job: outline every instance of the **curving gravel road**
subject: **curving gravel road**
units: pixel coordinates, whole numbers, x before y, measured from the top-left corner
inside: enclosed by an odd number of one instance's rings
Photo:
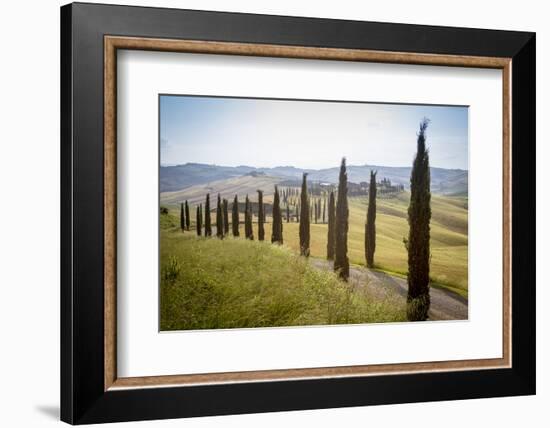
[[[387,273],[371,270],[364,267],[350,266],[350,284],[356,287],[365,289],[369,295],[373,295],[382,298],[392,297],[405,302],[408,287],[405,279],[387,274]],[[430,287],[430,294],[431,302],[429,316],[430,320],[468,320],[468,299],[450,291],[440,288]],[[332,270],[333,267],[332,262],[320,259],[310,258],[310,263],[319,269]]]

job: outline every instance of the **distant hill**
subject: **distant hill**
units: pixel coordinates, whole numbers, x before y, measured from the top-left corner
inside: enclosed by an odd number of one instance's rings
[[[173,166],[160,166],[160,192],[180,190],[198,184],[203,184],[211,181],[227,179],[233,177],[241,176],[256,170],[256,168],[244,166],[240,167],[226,167],[222,166],[193,163],[186,163],[188,164]]]
[[[191,204],[204,203],[204,198],[207,193],[211,193],[211,208],[215,207],[218,192],[222,197],[231,201],[236,193],[239,197],[240,202],[244,202],[244,199],[247,194],[255,201],[257,198],[257,190],[264,190],[265,202],[269,202],[274,191],[274,185],[281,182],[283,178],[256,174],[252,175],[248,174],[226,179],[217,180],[202,184],[198,184],[173,192],[161,192],[161,204],[171,205],[175,205],[186,199]]]
[[[317,182],[336,183],[338,179],[339,167],[318,170],[297,168],[292,166],[280,166],[272,168],[257,168],[249,166],[242,166],[232,167],[192,163],[182,165],[172,166],[160,166],[160,191],[163,193],[183,190],[198,185],[206,185],[215,181],[231,179],[245,176],[249,177],[270,179],[270,186],[276,183],[273,181],[289,183],[301,179],[303,172],[308,172],[308,180]],[[468,171],[457,169],[431,168],[431,192],[448,195],[468,195]],[[369,165],[348,165],[348,178],[352,183],[369,182],[369,174],[372,169],[377,170],[379,179],[388,178],[395,184],[403,184],[408,190],[411,171],[411,167],[393,167]]]

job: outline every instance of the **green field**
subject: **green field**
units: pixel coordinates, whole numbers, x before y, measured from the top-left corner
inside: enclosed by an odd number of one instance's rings
[[[383,300],[375,299],[362,289],[356,289],[338,279],[334,273],[316,269],[287,246],[273,245],[267,241],[261,242],[231,237],[224,239],[197,237],[193,231],[182,233],[177,226],[177,218],[174,214],[161,215],[161,330],[209,329],[315,325],[405,321],[406,317],[404,302],[398,302],[391,296]]]
[[[468,221],[467,198],[432,195],[431,248],[431,277],[433,281],[467,297],[468,285]],[[375,268],[405,276],[407,272],[407,253],[402,239],[408,237],[407,211],[409,200],[409,192],[405,192],[392,199],[377,199],[376,238]],[[367,205],[367,198],[349,198],[349,211],[348,256],[352,264],[365,265],[364,238],[364,228]],[[311,255],[315,257],[326,257],[327,224],[313,224],[311,226]],[[299,224],[290,222],[283,225],[284,243],[299,252]],[[266,236],[271,236],[270,224],[266,224]]]
[[[431,249],[431,277],[434,282],[464,296],[468,296],[468,197],[443,196],[432,194]],[[377,198],[376,239],[375,268],[399,275],[407,275],[407,254],[403,241],[408,235],[407,211],[410,193],[404,192],[390,199]],[[348,255],[351,263],[364,266],[364,225],[366,216],[367,198],[349,198],[350,214],[349,218]],[[326,258],[327,225],[311,223],[311,257]],[[283,224],[284,244],[296,252],[299,252],[299,241],[298,224],[293,222]],[[271,230],[270,217],[265,225],[266,233],[266,240],[270,240]],[[177,209],[172,206],[171,212],[177,216]],[[257,238],[257,227],[255,223],[253,232]],[[271,194],[265,198],[265,202],[270,202]],[[212,224],[215,224],[215,216],[212,212]],[[244,232],[244,224],[240,225],[242,235]]]

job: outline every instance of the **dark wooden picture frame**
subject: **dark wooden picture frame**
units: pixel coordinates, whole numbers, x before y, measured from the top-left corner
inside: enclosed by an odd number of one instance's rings
[[[530,394],[535,393],[535,35],[531,33],[377,23],[88,4],[71,4],[61,8],[61,188],[62,192],[61,221],[61,419],[72,424],[335,407]],[[130,49],[221,54],[494,68],[503,70],[503,227],[503,355],[502,359],[321,368],[139,378],[116,378],[116,49]]]

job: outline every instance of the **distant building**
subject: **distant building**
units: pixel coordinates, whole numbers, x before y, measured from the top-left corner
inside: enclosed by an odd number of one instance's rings
[[[391,180],[384,177],[381,181],[377,182],[377,191],[379,195],[384,196],[389,196],[397,194],[403,192],[405,189],[403,184],[392,184]],[[369,183],[364,181],[358,183],[348,182],[348,196],[367,196],[369,192]]]

